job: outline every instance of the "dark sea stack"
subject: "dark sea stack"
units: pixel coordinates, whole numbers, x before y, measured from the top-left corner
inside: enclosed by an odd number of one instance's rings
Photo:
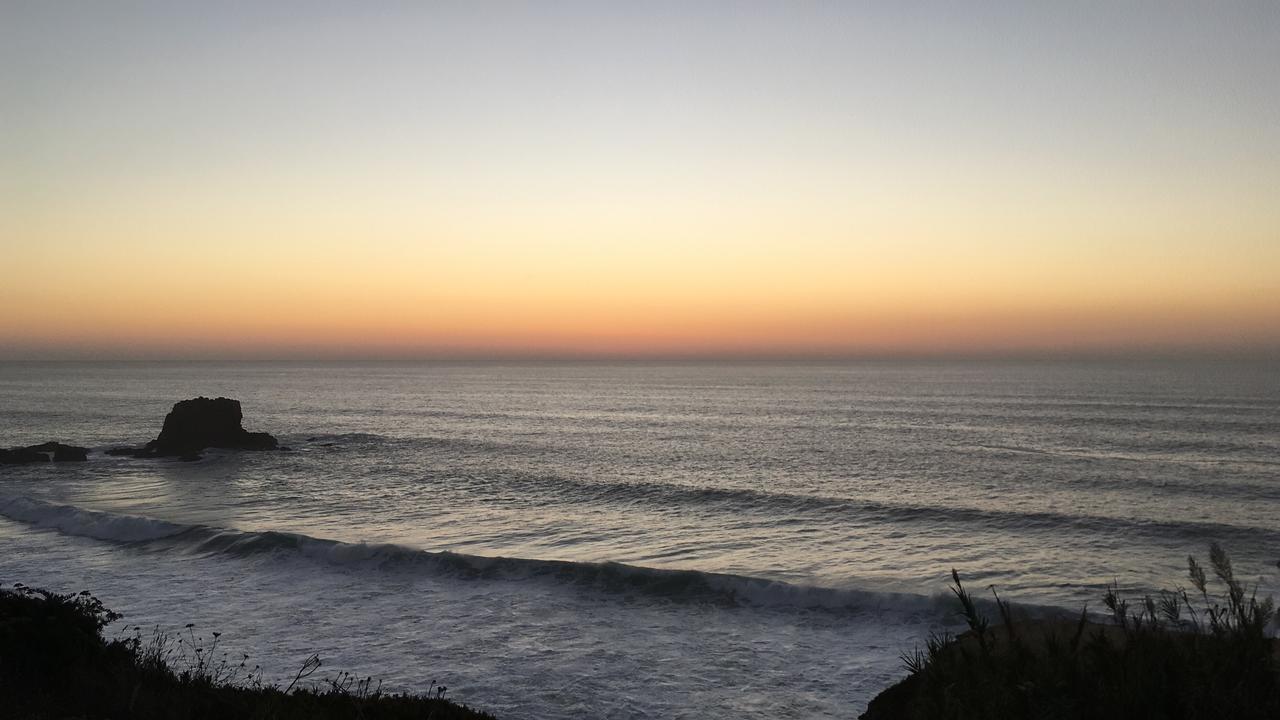
[[[0,450],[0,464],[19,464],[55,461],[55,462],[82,461],[87,461],[88,448],[73,446],[51,441],[37,445]]]
[[[160,435],[142,449],[145,456],[177,456],[184,460],[198,459],[200,451],[209,448],[248,450],[273,450],[279,448],[276,438],[266,432],[249,432],[243,429],[240,401],[222,397],[214,399],[199,397],[176,403],[166,417]]]
[[[141,458],[175,457],[184,461],[200,460],[201,452],[207,448],[246,450],[275,450],[280,448],[276,438],[266,432],[248,432],[241,426],[242,414],[240,401],[223,397],[215,398],[200,397],[177,402],[166,416],[159,436],[142,447],[113,447],[103,451],[105,455]],[[75,462],[88,460],[89,449],[55,442],[47,442],[38,445],[0,449],[0,465],[48,462]]]

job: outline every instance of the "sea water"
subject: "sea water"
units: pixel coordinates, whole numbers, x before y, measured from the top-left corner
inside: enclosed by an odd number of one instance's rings
[[[193,628],[263,667],[266,679],[287,682],[310,653],[325,661],[315,680],[344,670],[383,679],[385,689],[419,691],[444,684],[450,697],[508,718],[665,717],[850,717],[904,672],[901,657],[932,633],[959,629],[946,589],[953,567],[976,593],[997,592],[1036,613],[1097,608],[1107,583],[1137,594],[1185,583],[1186,557],[1220,541],[1241,575],[1266,595],[1280,589],[1280,369],[1263,362],[1152,362],[547,363],[287,364],[0,364],[0,446],[58,440],[100,449],[152,439],[174,401],[200,395],[241,399],[247,429],[275,433],[289,452],[207,452],[200,462],[109,457],[95,451],[88,462],[0,467],[0,579],[68,592],[87,589],[127,616],[108,632]]]

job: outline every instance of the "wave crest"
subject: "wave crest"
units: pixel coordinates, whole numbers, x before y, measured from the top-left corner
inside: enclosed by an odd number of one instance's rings
[[[161,550],[213,556],[245,557],[278,554],[323,565],[379,571],[421,572],[450,578],[519,581],[533,580],[680,602],[703,602],[729,606],[817,609],[844,612],[891,612],[944,619],[950,609],[945,597],[802,585],[756,577],[689,570],[655,568],[611,562],[582,562],[473,555],[446,551],[436,552],[387,543],[350,543],[283,531],[247,531],[201,525],[175,523],[146,517],[93,510],[20,497],[0,499],[0,514],[20,522],[70,535]]]

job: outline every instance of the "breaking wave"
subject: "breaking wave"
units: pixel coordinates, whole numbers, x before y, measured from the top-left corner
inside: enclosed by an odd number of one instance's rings
[[[945,619],[952,612],[947,597],[801,585],[751,576],[638,566],[612,562],[582,562],[473,555],[446,551],[436,552],[387,543],[351,543],[282,531],[246,531],[202,525],[176,523],[146,517],[93,510],[20,497],[0,498],[0,514],[25,524],[66,534],[153,550],[239,557],[290,555],[318,565],[384,571],[423,572],[442,577],[508,581],[534,580],[681,602],[704,602],[729,606],[817,609],[844,612],[892,612]]]

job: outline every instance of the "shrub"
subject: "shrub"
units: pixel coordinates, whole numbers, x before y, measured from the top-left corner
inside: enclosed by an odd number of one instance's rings
[[[954,571],[952,589],[969,630],[958,637],[932,635],[924,647],[902,656],[910,676],[873,700],[863,718],[867,720],[930,718],[1098,718],[1241,719],[1280,717],[1280,650],[1269,632],[1277,613],[1270,599],[1260,600],[1236,578],[1229,556],[1215,544],[1209,549],[1213,580],[1193,556],[1188,559],[1191,590],[1180,588],[1132,600],[1122,597],[1117,584],[1109,587],[1103,599],[1109,615],[1108,622],[1091,622],[1085,609],[1076,621],[1020,619],[1005,601],[994,595],[1002,624],[992,627]],[[1210,588],[1215,582],[1222,587],[1216,596]]]
[[[157,631],[145,641],[138,627],[133,635],[109,640],[103,637],[103,628],[121,617],[87,592],[68,596],[18,585],[11,589],[0,589],[0,715],[6,718],[100,718],[152,720],[231,717],[276,720],[333,718],[471,720],[493,717],[444,698],[444,688],[431,687],[427,695],[386,694],[368,678],[356,678],[345,672],[313,689],[302,683],[322,666],[318,654],[307,659],[288,688],[262,684],[260,668],[248,666],[246,654],[234,659],[219,650],[220,632],[207,641],[187,625],[184,635],[176,636]]]

